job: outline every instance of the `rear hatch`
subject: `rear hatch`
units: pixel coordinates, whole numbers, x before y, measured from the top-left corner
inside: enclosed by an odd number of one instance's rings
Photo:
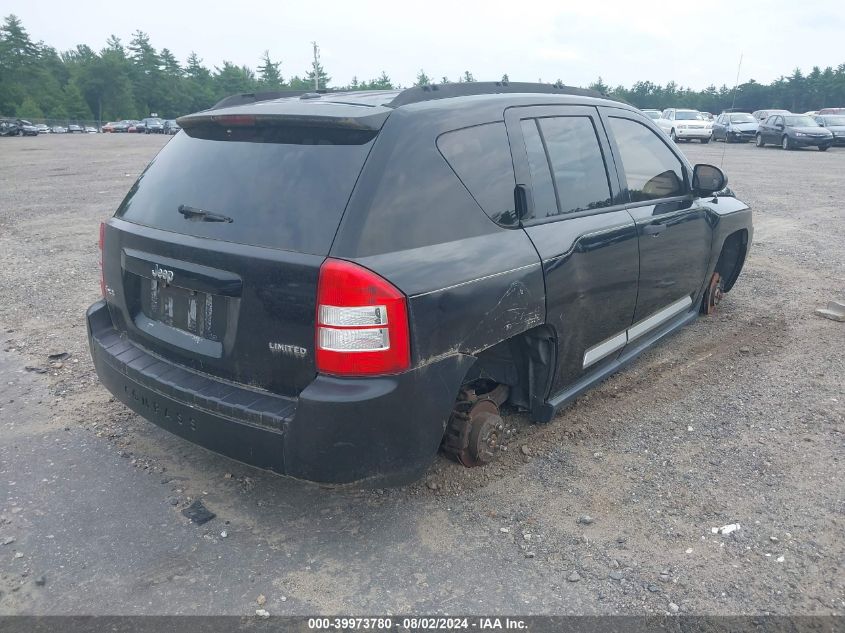
[[[373,118],[373,108],[292,104],[290,113],[261,110],[258,104],[237,110],[214,111],[180,119],[183,130],[168,143],[137,180],[104,232],[104,274],[106,296],[115,326],[136,343],[170,361],[210,375],[286,395],[296,395],[315,377],[314,332],[318,275],[350,195],[387,112]]]

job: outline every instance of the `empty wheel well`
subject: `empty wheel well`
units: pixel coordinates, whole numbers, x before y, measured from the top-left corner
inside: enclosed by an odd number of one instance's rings
[[[715,269],[724,281],[724,291],[726,292],[730,290],[736,281],[743,267],[747,251],[748,243],[748,234],[747,230],[743,229],[730,234],[724,241],[720,255],[716,265]]]
[[[510,388],[507,403],[521,410],[535,413],[545,402],[550,388],[556,362],[556,336],[549,326],[539,326],[499,343],[476,354],[477,360],[469,370],[462,385],[471,385],[475,383],[490,382],[506,385]]]

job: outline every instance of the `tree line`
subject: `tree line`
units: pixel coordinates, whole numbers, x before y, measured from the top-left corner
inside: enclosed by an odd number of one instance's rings
[[[154,112],[163,117],[170,118],[209,107],[222,98],[235,93],[289,89],[310,90],[317,84],[320,88],[356,90],[401,88],[385,72],[367,81],[354,77],[348,85],[335,85],[317,57],[311,67],[300,75],[283,76],[282,64],[265,51],[255,69],[228,61],[209,69],[193,51],[184,63],[180,63],[168,48],[155,49],[144,31],[136,31],[126,45],[115,35],[97,52],[85,43],[63,53],[42,42],[34,42],[19,18],[9,14],[0,27],[0,115],[32,119],[109,120],[144,118]],[[767,85],[750,80],[734,88],[712,85],[702,90],[679,86],[673,81],[663,86],[642,80],[630,87],[606,85],[600,78],[589,87],[609,96],[619,98],[641,108],[687,107],[713,112],[735,107],[748,111],[765,108],[782,108],[797,112],[829,106],[845,106],[845,63],[837,67],[813,68],[806,76],[799,68]],[[421,69],[413,85],[450,82],[448,77],[430,77]],[[455,80],[463,82],[475,81],[473,73],[466,71]]]

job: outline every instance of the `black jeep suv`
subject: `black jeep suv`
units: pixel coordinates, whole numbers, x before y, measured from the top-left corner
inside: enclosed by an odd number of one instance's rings
[[[421,475],[440,447],[467,466],[492,460],[503,439],[501,404],[527,411],[537,422],[548,422],[563,405],[681,326],[712,309],[737,280],[752,238],[751,210],[728,191],[723,173],[710,165],[692,166],[648,117],[631,107],[584,90],[551,85],[471,83],[374,92],[236,95],[211,109],[178,119],[184,133],[174,137],[139,177],[113,217],[101,227],[103,298],[86,313],[91,350],[101,382],[134,411],[180,436],[241,461],[294,477],[324,482],[403,482]]]

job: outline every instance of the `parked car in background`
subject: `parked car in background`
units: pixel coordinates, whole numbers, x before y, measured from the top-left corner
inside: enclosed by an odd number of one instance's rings
[[[143,123],[139,121],[131,121],[128,126],[127,133],[144,133]]]
[[[71,124],[67,126],[67,132],[70,133],[84,133],[84,128],[81,126],[77,124]]]
[[[702,116],[707,120],[709,121],[713,121],[715,117],[712,113],[708,112],[701,112]]]
[[[50,127],[43,123],[39,123],[41,124],[36,124],[35,126],[40,134],[46,134],[51,132]]]
[[[90,126],[85,126],[83,130],[87,133],[97,133],[98,131],[96,127]]]
[[[817,115],[813,118],[817,123],[831,132],[834,137],[834,145],[845,145],[845,114],[839,115]]]
[[[709,143],[712,133],[712,123],[706,119],[702,113],[696,110],[670,108],[663,111],[660,118],[654,122],[674,141],[698,139],[703,144]]]
[[[803,113],[803,114],[811,116],[817,115],[818,113],[818,111],[810,111]]]
[[[727,143],[736,142],[746,142],[754,139],[759,125],[757,120],[749,113],[723,113],[717,117],[713,125],[713,141],[722,140]]]
[[[769,117],[759,127],[755,137],[757,147],[763,147],[767,144],[778,144],[785,150],[789,150],[811,146],[817,147],[820,151],[825,151],[833,145],[834,141],[833,133],[821,126],[811,116],[792,114],[777,114]]]
[[[537,422],[548,422],[570,401],[703,313],[709,314],[738,278],[753,237],[751,210],[727,189],[725,175],[715,165],[695,165],[638,109],[582,90],[544,84],[471,83],[375,92],[320,94],[307,99],[257,100],[244,94],[178,120],[183,129],[156,156],[100,231],[102,298],[87,311],[87,333],[95,368],[104,386],[134,411],[175,434],[240,461],[296,478],[335,483],[399,484],[417,478],[428,468],[439,448],[468,467],[495,460],[503,436],[499,405],[521,407]]]
[[[654,109],[645,109],[641,111],[647,116],[653,120],[659,119],[661,115],[661,111]]]
[[[7,118],[2,118],[0,121],[0,136],[18,136],[22,135],[22,125],[19,119]]]
[[[818,114],[823,115],[828,115],[845,114],[845,107],[834,107],[830,108],[824,108],[818,111]]]
[[[760,122],[765,121],[769,116],[777,114],[792,114],[788,110],[776,109],[766,109],[764,110],[759,110],[752,112],[752,116]]]
[[[59,134],[64,134],[68,132],[67,128],[63,126],[59,125],[56,125],[51,128],[52,132],[52,133]]]
[[[162,119],[155,117],[144,119],[141,123],[144,127],[144,132],[147,134],[164,134],[164,123]]]
[[[125,133],[127,132],[131,122],[127,121],[120,121],[118,122],[109,122],[102,126],[102,131],[106,133]]]
[[[175,120],[164,120],[164,133],[170,135],[175,135],[181,128]]]
[[[22,135],[27,136],[37,136],[39,133],[38,127],[28,121],[24,120],[20,120],[21,128]]]

